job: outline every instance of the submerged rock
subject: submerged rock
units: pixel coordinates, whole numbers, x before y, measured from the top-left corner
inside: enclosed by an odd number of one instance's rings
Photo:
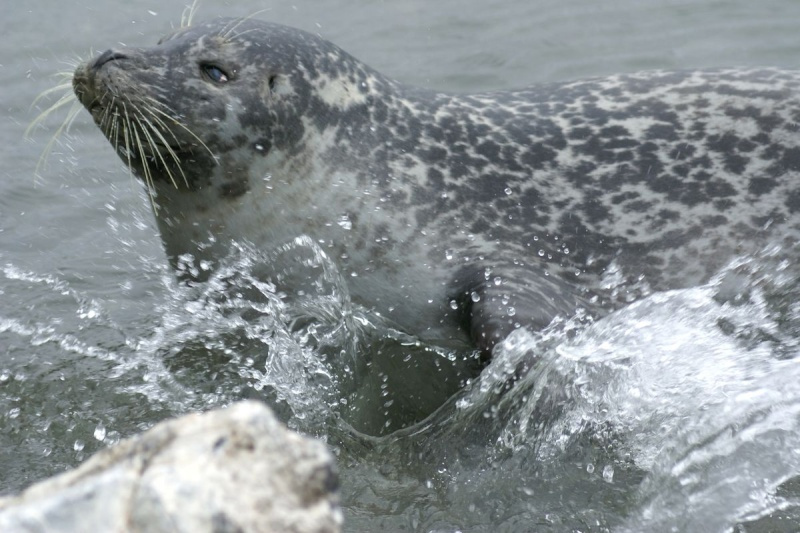
[[[323,444],[292,432],[283,426],[266,406],[249,400],[225,409],[189,415],[159,424],[148,431],[100,452],[76,469],[34,485],[19,495],[0,499],[0,532],[83,532],[87,531],[221,533],[272,532],[338,532],[343,520],[337,497],[338,479],[332,458]]]

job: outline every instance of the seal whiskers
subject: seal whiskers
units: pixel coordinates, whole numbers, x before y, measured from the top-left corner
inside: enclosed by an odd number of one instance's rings
[[[198,7],[199,0],[193,0],[192,5],[187,5],[182,13],[180,23],[180,28],[186,28],[191,26]]]
[[[167,113],[156,106],[161,106],[169,109],[166,105],[153,99],[154,98],[145,96],[141,102],[144,107],[144,111],[148,112],[156,123],[163,128],[164,132],[169,133],[176,143],[180,142],[177,138],[174,132],[164,121],[164,119],[169,120],[171,124],[181,129],[191,136],[212,158],[216,159],[214,152],[208,147],[202,139],[183,123],[173,114]],[[165,146],[169,146],[168,142]]]
[[[170,182],[177,188],[178,184],[161,152],[162,145],[157,145],[151,133],[156,134],[163,141],[163,137],[153,127],[151,122],[139,115],[134,118],[142,132],[152,152],[162,164],[168,177]],[[174,158],[178,165],[178,170],[183,174],[180,165],[180,161],[168,145],[163,145],[163,149],[166,149],[169,153],[173,154]],[[184,181],[188,186],[188,180],[184,177]],[[152,159],[154,156],[150,156]]]
[[[55,74],[56,77],[65,78],[70,80],[43,91],[36,97],[31,105],[33,107],[44,98],[61,91],[66,91],[63,95],[37,115],[27,127],[24,134],[25,138],[30,138],[31,134],[35,128],[43,123],[48,117],[68,104],[72,104],[61,124],[47,142],[40,156],[34,171],[35,175],[39,175],[40,171],[46,163],[47,158],[56,142],[63,133],[68,132],[70,127],[82,108],[73,91],[71,79],[74,73],[65,71]]]
[[[131,130],[127,113],[127,111],[123,104],[124,122],[121,116],[117,116],[115,121],[118,125],[118,129],[122,127],[125,144],[125,152],[127,167],[132,178],[133,176],[132,153],[132,147]],[[145,186],[151,201],[151,207],[153,204],[152,191],[152,187],[149,182],[145,181]],[[119,147],[115,145],[115,151],[119,154]],[[114,112],[119,115],[118,111]],[[126,123],[128,127],[124,127]]]
[[[270,10],[271,9],[265,8],[266,9],[259,10],[239,19],[232,19],[230,26],[223,29],[219,34],[224,40],[228,40],[234,35],[234,31],[239,27],[250,19],[261,14]],[[238,38],[242,36],[242,33],[239,33],[234,36]],[[247,31],[253,31],[252,29]]]

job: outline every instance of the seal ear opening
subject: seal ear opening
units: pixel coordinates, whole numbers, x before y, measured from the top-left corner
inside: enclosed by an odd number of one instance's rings
[[[281,89],[277,74],[269,74],[266,78],[262,78],[259,87],[259,95],[263,101],[267,101]]]

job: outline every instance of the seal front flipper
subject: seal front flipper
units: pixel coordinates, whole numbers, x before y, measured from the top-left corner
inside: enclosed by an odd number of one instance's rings
[[[509,265],[494,267],[484,267],[462,270],[454,283],[455,301],[461,314],[460,321],[475,345],[481,352],[483,362],[489,362],[494,346],[514,330],[521,327],[537,330],[544,328],[557,316],[570,316],[579,308],[585,308],[589,305],[582,295],[581,288],[570,284],[538,267],[530,265]]]

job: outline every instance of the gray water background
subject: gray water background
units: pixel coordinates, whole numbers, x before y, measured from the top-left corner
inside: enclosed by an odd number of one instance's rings
[[[207,320],[192,321],[191,297],[175,289],[145,197],[86,114],[82,114],[35,175],[42,150],[61,120],[56,116],[25,141],[23,131],[44,105],[29,109],[35,96],[55,83],[50,74],[67,69],[76,58],[120,44],[151,44],[179,22],[184,2],[87,0],[78,2],[30,1],[4,4],[0,36],[3,53],[0,59],[0,252],[0,493],[14,492],[39,479],[75,465],[99,449],[167,417],[228,402],[240,397],[258,396],[258,389],[230,378],[263,364],[257,353],[234,368],[225,364],[237,341],[197,335],[195,330],[215,325]],[[196,17],[245,16],[266,8],[258,17],[319,33],[386,74],[408,83],[456,91],[512,88],[540,82],[647,69],[755,65],[800,67],[800,2],[789,0],[744,1],[518,0],[503,2],[409,1],[225,2],[204,0]],[[381,448],[392,454],[391,442],[353,442],[320,428],[315,435],[340,444],[334,448],[342,460],[348,527],[353,530],[506,530],[511,531],[636,529],[656,515],[656,524],[707,524],[710,531],[723,530],[705,520],[715,509],[688,505],[682,489],[652,490],[644,497],[635,490],[647,470],[617,468],[613,483],[604,482],[602,461],[593,477],[579,477],[595,467],[583,457],[554,456],[552,468],[541,470],[537,486],[515,485],[513,466],[495,476],[482,467],[450,465],[449,487],[433,476],[401,474],[393,463],[378,467]],[[788,532],[800,529],[792,515],[761,528],[767,532],[784,523]],[[284,417],[297,428],[315,434],[314,428],[290,414]],[[440,429],[445,439],[465,428],[456,421]],[[645,484],[671,483],[668,477],[652,474],[656,456]],[[281,403],[282,412],[302,412],[298,405]],[[699,344],[714,347],[719,340],[711,334]],[[744,477],[770,477],[766,471],[744,472]],[[514,500],[528,499],[528,507],[515,508]],[[542,453],[527,455],[528,461],[542,461]],[[779,455],[790,475],[793,462]],[[721,490],[717,499],[734,497]],[[515,407],[512,419],[525,410]]]

